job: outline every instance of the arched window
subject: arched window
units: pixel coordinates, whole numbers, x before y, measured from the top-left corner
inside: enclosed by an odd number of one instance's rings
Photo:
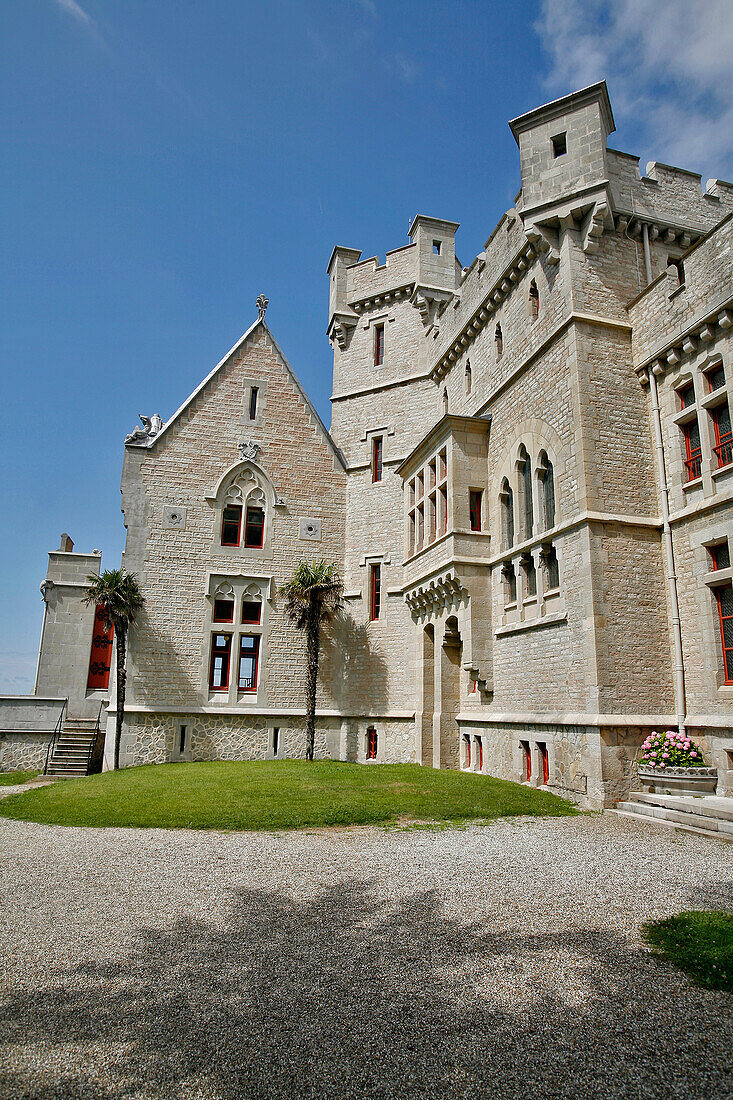
[[[252,469],[245,467],[233,479],[224,493],[221,507],[218,543],[223,547],[257,549],[263,548],[265,541],[267,510],[267,497],[258,477]]]
[[[467,360],[465,370],[465,388],[467,396],[471,394],[472,386],[472,376],[470,360]]]
[[[500,495],[504,548],[509,549],[514,543],[514,509],[513,492],[507,478],[505,478],[502,484]]]
[[[526,449],[522,446],[519,451],[518,464],[520,476],[520,486],[522,498],[521,511],[523,518],[523,538],[528,540],[532,536],[534,522],[531,463]]]
[[[539,316],[539,306],[540,302],[539,297],[539,292],[537,286],[536,281],[533,279],[530,285],[529,294],[529,303],[530,317],[533,321]]]
[[[538,476],[542,484],[542,492],[544,529],[549,529],[555,526],[556,518],[555,493],[554,480],[554,468],[546,452],[542,451],[538,458]]]
[[[448,414],[448,397],[447,388],[445,388],[443,392],[443,396],[442,400],[443,404],[443,414],[446,415]]]
[[[500,358],[503,352],[503,337],[500,324],[497,323],[495,330],[495,345],[497,358]]]

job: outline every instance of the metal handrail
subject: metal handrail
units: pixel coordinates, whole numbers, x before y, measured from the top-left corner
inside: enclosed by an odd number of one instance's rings
[[[94,735],[90,741],[86,769],[86,774],[89,774],[94,752],[100,732],[100,722],[102,710],[105,704],[101,702],[94,729]]]
[[[46,758],[43,773],[45,776],[48,772],[49,764],[53,754],[53,750],[62,731],[63,725],[64,715],[67,709],[68,703],[68,696],[63,702],[60,714],[50,742],[47,748]]]

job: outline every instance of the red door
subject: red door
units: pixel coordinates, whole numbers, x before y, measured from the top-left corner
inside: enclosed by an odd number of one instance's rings
[[[111,654],[113,639],[113,628],[106,626],[104,619],[104,610],[97,605],[95,615],[88,676],[87,690],[106,689],[109,685]]]

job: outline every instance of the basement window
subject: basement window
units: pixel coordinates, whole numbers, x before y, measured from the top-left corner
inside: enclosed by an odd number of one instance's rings
[[[554,158],[557,158],[567,153],[566,131],[552,137],[551,140]]]

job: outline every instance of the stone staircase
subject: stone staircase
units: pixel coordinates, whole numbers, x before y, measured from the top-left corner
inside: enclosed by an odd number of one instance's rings
[[[607,811],[621,816],[733,842],[733,798],[710,796],[695,797],[634,792],[626,800],[618,803],[614,809]]]
[[[97,729],[97,719],[68,718],[64,720],[61,732],[54,746],[47,771],[47,776],[68,777],[83,776],[87,774],[91,748],[95,740]]]

